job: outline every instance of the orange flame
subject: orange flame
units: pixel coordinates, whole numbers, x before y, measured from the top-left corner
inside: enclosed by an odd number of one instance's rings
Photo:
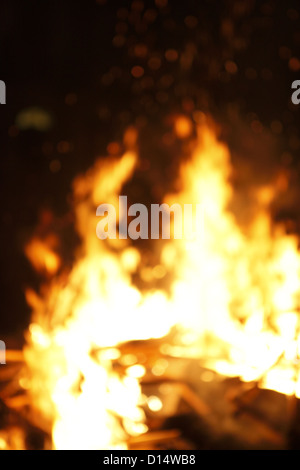
[[[101,449],[126,448],[127,437],[145,433],[147,429],[139,380],[146,373],[143,364],[130,365],[125,377],[120,377],[113,368],[113,361],[120,356],[120,344],[127,341],[165,337],[175,325],[180,333],[177,345],[164,345],[164,353],[199,357],[207,367],[226,375],[239,375],[244,381],[259,380],[264,387],[300,396],[299,378],[296,374],[299,343],[299,315],[297,309],[300,259],[295,236],[286,236],[282,228],[273,226],[267,207],[274,196],[271,188],[263,188],[257,195],[256,215],[249,228],[242,231],[228,207],[233,194],[229,179],[231,171],[230,157],[226,146],[217,140],[211,125],[204,118],[202,124],[197,124],[197,138],[189,161],[182,164],[179,173],[180,192],[165,196],[168,204],[200,203],[205,209],[205,226],[201,240],[172,240],[164,242],[160,263],[147,273],[142,268],[142,254],[127,240],[99,240],[95,234],[96,223],[95,208],[103,202],[118,205],[118,197],[125,182],[132,177],[138,158],[135,148],[135,130],[129,130],[124,139],[129,149],[121,158],[113,157],[97,161],[87,174],[76,179],[74,185],[76,228],[82,240],[81,250],[67,280],[56,277],[50,284],[42,299],[30,292],[28,296],[33,307],[33,318],[29,330],[25,356],[30,372],[27,387],[45,428],[52,426],[53,446],[57,449]],[[36,268],[44,264],[54,273],[60,263],[54,254],[34,241],[27,248],[27,254]],[[162,280],[167,273],[172,273],[171,296],[162,288],[144,292],[131,281],[134,273]],[[187,119],[179,118],[174,129],[184,138],[190,133],[191,126]],[[156,397],[150,397],[153,410],[162,406]]]

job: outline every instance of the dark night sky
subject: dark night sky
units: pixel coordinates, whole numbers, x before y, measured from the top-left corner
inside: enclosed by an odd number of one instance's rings
[[[191,114],[196,109],[209,113],[221,124],[223,137],[231,148],[234,163],[239,167],[239,159],[250,162],[252,178],[260,178],[260,168],[266,179],[281,165],[292,175],[290,196],[285,194],[277,216],[288,217],[298,224],[298,195],[300,160],[299,110],[291,101],[291,82],[300,78],[300,1],[205,0],[177,2],[169,0],[100,1],[92,0],[2,0],[0,8],[0,34],[1,76],[7,86],[7,104],[1,107],[0,121],[1,143],[1,293],[0,334],[22,330],[28,322],[29,310],[25,303],[23,290],[26,285],[36,286],[38,281],[23,254],[23,245],[35,228],[42,208],[47,207],[58,216],[67,213],[71,181],[75,175],[87,169],[99,155],[104,155],[109,142],[121,139],[124,129],[131,124],[137,125],[143,138],[141,150],[149,159],[166,191],[165,171],[172,157],[160,147],[160,138],[167,126],[166,117],[173,113]],[[50,122],[43,130],[37,124],[25,125],[24,110],[37,107]]]

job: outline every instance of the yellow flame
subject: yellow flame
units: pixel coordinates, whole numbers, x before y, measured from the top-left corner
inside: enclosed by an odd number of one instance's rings
[[[189,161],[182,164],[179,170],[180,192],[166,196],[164,203],[200,203],[205,213],[202,239],[164,241],[160,262],[150,269],[142,265],[143,254],[126,240],[100,241],[96,236],[96,207],[103,202],[118,205],[118,197],[125,182],[132,177],[138,157],[134,149],[136,136],[132,128],[125,137],[129,150],[122,157],[100,160],[84,175],[74,181],[76,228],[82,240],[81,250],[67,280],[56,277],[41,298],[28,291],[28,298],[34,310],[24,354],[31,373],[28,388],[45,427],[52,426],[53,446],[57,449],[102,449],[125,448],[127,437],[143,434],[147,429],[139,380],[147,371],[134,355],[123,356],[123,365],[127,366],[127,373],[122,376],[113,368],[113,361],[121,355],[120,344],[129,341],[164,337],[176,325],[181,333],[176,346],[164,345],[164,352],[173,355],[197,355],[208,368],[227,375],[239,375],[244,381],[259,380],[262,386],[287,393],[295,393],[300,396],[300,383],[296,373],[299,344],[299,326],[298,303],[300,258],[295,237],[286,235],[281,227],[274,229],[268,210],[273,194],[271,188],[262,188],[257,195],[256,216],[248,228],[242,231],[228,207],[233,194],[229,179],[231,172],[230,156],[227,147],[218,141],[212,128],[203,117],[197,125],[197,138]],[[158,288],[144,292],[133,283],[132,276],[136,272],[143,279],[163,279],[168,273],[172,275],[171,295]],[[190,134],[190,122],[181,118],[174,127],[181,138]],[[166,359],[160,358],[152,367],[152,375],[163,375],[168,365]],[[26,252],[35,266],[40,267],[41,251],[36,252],[30,245]],[[49,270],[56,271],[58,262],[45,251],[42,257]],[[157,412],[163,406],[159,397],[148,397],[148,407]]]

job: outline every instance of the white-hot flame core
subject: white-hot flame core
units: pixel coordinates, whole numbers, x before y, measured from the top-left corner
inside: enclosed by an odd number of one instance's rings
[[[164,337],[175,325],[181,333],[177,346],[165,345],[164,353],[174,355],[198,355],[205,365],[225,375],[237,375],[246,381],[259,379],[262,386],[287,393],[300,394],[298,374],[299,324],[298,304],[300,259],[295,237],[286,235],[280,228],[274,229],[263,192],[257,195],[257,215],[247,230],[242,231],[228,208],[233,193],[229,180],[231,169],[229,153],[224,144],[218,142],[211,127],[205,124],[198,127],[198,137],[189,161],[182,164],[179,173],[181,192],[166,196],[165,203],[201,204],[205,211],[202,238],[164,241],[160,264],[152,269],[154,278],[162,278],[167,273],[173,273],[171,296],[158,289],[145,293],[132,283],[132,274],[138,272],[143,255],[126,240],[101,241],[97,238],[95,208],[102,203],[118,205],[118,197],[125,182],[130,179],[137,161],[136,152],[130,150],[120,159],[100,160],[86,175],[75,179],[74,186],[76,228],[82,240],[81,251],[67,279],[54,278],[42,299],[29,290],[27,297],[34,310],[25,355],[31,374],[29,389],[35,406],[46,422],[53,425],[53,444],[56,449],[106,449],[126,447],[127,435],[135,436],[147,431],[139,381],[146,371],[142,365],[130,365],[125,377],[120,377],[112,366],[119,353],[118,345],[123,342]],[[40,244],[36,242],[27,248],[31,260],[37,247],[36,266],[44,265],[40,260],[45,251],[52,272],[60,264],[51,250],[40,249]],[[148,401],[153,409],[160,409],[161,403],[156,396]],[[126,140],[135,141],[131,131]]]

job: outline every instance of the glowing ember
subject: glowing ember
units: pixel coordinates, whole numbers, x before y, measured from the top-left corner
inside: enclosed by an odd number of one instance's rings
[[[144,404],[155,413],[164,406],[159,397],[152,395],[145,399],[141,392],[140,380],[146,373],[146,366],[133,355],[121,356],[121,363],[127,368],[123,377],[112,365],[121,355],[120,345],[131,340],[144,340],[164,337],[176,326],[177,344],[171,344],[166,340],[160,352],[161,357],[152,368],[153,375],[161,376],[169,365],[163,355],[197,356],[206,367],[227,375],[238,375],[245,381],[260,379],[261,386],[300,396],[300,382],[296,373],[299,342],[299,317],[297,309],[300,258],[295,237],[285,235],[284,229],[273,227],[267,208],[274,195],[268,187],[258,193],[255,219],[242,231],[228,207],[232,194],[229,178],[231,170],[229,153],[225,145],[217,141],[213,129],[202,115],[190,160],[182,164],[178,175],[180,192],[165,197],[165,203],[201,203],[205,208],[205,228],[201,240],[173,240],[153,243],[164,243],[160,263],[152,268],[142,266],[142,254],[127,240],[99,240],[96,235],[96,207],[103,202],[118,206],[118,198],[125,182],[131,178],[138,159],[135,149],[135,131],[130,129],[124,139],[130,149],[120,158],[114,157],[96,162],[93,168],[74,182],[76,228],[82,240],[81,250],[68,277],[56,276],[39,297],[29,290],[27,297],[33,309],[33,318],[29,330],[25,356],[30,374],[26,381],[34,408],[45,428],[52,428],[53,446],[57,449],[99,449],[126,448],[127,438],[147,432]],[[51,245],[36,239],[27,246],[26,253],[36,268],[55,273],[61,263]],[[132,282],[133,274],[158,280],[171,273],[173,278],[169,296],[163,289],[144,292]],[[192,131],[192,123],[186,118],[178,118],[173,131],[186,138]]]

